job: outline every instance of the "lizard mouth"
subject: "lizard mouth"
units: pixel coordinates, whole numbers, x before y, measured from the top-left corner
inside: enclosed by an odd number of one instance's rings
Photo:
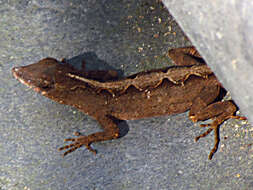
[[[23,84],[30,88],[34,88],[33,87],[31,80],[27,79],[27,80],[23,77],[25,76],[21,71],[22,67],[16,67],[12,69],[12,73],[15,78]]]
[[[33,76],[27,72],[24,71],[23,67],[16,67],[12,69],[12,73],[15,78],[23,84],[37,92],[42,94],[46,94],[52,87],[53,89],[53,84],[50,82],[39,77],[40,78],[37,78]]]

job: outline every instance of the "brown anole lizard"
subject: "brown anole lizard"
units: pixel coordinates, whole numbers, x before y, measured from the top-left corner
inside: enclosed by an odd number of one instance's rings
[[[13,68],[12,73],[19,81],[45,96],[59,103],[69,105],[74,107],[96,119],[103,128],[103,132],[98,132],[85,136],[78,134],[76,138],[64,139],[67,141],[73,141],[73,143],[59,148],[59,150],[64,150],[68,149],[63,155],[70,153],[84,145],[89,150],[95,153],[97,152],[89,145],[94,142],[102,141],[119,138],[119,130],[113,118],[121,120],[131,120],[164,115],[181,113],[189,110],[189,118],[195,122],[210,119],[215,119],[211,124],[201,125],[203,127],[209,127],[206,132],[195,138],[196,140],[207,135],[214,130],[215,142],[214,146],[209,155],[209,159],[212,159],[214,153],[217,151],[219,143],[219,126],[226,120],[230,118],[245,119],[244,117],[234,116],[237,108],[233,101],[216,101],[222,87],[212,72],[205,70],[205,72],[188,72],[187,68],[194,68],[190,65],[197,65],[204,62],[194,48],[181,48],[170,50],[169,53],[176,65],[181,65],[170,70],[169,68],[163,70],[167,72],[155,71],[138,74],[120,80],[119,88],[113,86],[119,80],[107,81],[116,77],[112,71],[94,71],[92,72],[76,70],[67,63],[59,63],[56,59],[48,58],[42,60],[34,64]],[[183,85],[179,84],[173,79],[171,81],[166,72],[175,75],[180,70],[185,72],[177,74],[176,81],[183,82]],[[96,85],[93,81],[98,82],[100,78],[100,83],[112,85],[111,89],[105,85],[105,90],[101,91],[101,87]],[[147,83],[141,81],[143,75],[152,77]],[[154,73],[160,75],[160,78],[152,79]],[[114,92],[120,92],[113,96]],[[91,80],[85,82],[83,79]],[[124,86],[123,81],[127,81]],[[107,75],[106,80],[103,76]],[[100,77],[96,74],[102,74]],[[205,65],[204,69],[208,68]]]

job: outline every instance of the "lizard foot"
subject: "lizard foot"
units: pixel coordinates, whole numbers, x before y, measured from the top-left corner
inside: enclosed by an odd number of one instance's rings
[[[206,137],[210,132],[212,132],[214,129],[214,134],[215,138],[214,141],[214,145],[212,149],[209,154],[208,159],[211,160],[214,154],[218,149],[219,144],[220,140],[219,135],[219,126],[213,126],[211,127],[203,133],[195,138],[196,143],[200,138]]]
[[[70,141],[75,142],[68,145],[58,148],[59,151],[66,150],[68,150],[62,154],[63,157],[79,148],[85,145],[87,149],[95,154],[96,154],[96,150],[94,150],[94,149],[90,147],[90,145],[93,141],[88,137],[90,136],[84,136],[77,132],[74,134],[78,137],[74,138],[70,138],[63,140],[66,141]]]
[[[229,115],[225,117],[223,116],[221,116],[215,119],[212,123],[208,124],[201,124],[200,127],[209,127],[205,132],[195,138],[195,141],[197,141],[201,138],[205,137],[214,130],[214,145],[212,149],[209,154],[208,159],[211,160],[213,156],[218,149],[219,144],[220,140],[219,129],[220,125],[226,120],[230,118],[242,120],[246,120],[246,117],[237,116],[231,115]]]

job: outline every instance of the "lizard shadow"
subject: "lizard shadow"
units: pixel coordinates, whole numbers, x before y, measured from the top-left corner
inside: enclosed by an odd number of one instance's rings
[[[76,56],[69,59],[65,59],[66,61],[67,62],[73,66],[78,69],[82,69],[83,68],[82,64],[84,63],[85,65],[85,69],[87,69],[87,71],[94,70],[113,70],[117,72],[119,77],[122,77],[123,75],[123,71],[119,69],[115,69],[115,68],[104,61],[98,58],[98,56],[93,52],[85,52],[81,54]]]
[[[93,52],[86,52],[74,57],[73,57],[69,59],[65,59],[67,63],[71,64],[73,66],[78,69],[82,69],[83,68],[82,64],[84,63],[85,65],[85,69],[87,69],[87,71],[96,70],[113,70],[117,72],[119,77],[119,78],[123,76],[123,71],[119,69],[115,69],[115,68],[104,61],[98,58],[98,56]],[[115,118],[116,117],[109,116],[115,123],[118,126],[119,130],[119,138],[123,137],[124,136],[128,133],[129,129],[129,126],[128,126],[126,121]]]
[[[125,120],[121,120],[112,116],[108,116],[106,117],[110,117],[117,126],[119,129],[119,138],[121,138],[125,136],[128,132],[129,130],[129,126],[128,126],[126,121]]]

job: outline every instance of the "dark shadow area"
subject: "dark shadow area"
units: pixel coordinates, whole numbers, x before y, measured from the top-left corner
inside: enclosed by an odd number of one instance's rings
[[[70,59],[66,59],[65,61],[70,64],[74,66],[75,68],[80,69],[82,68],[82,62],[85,62],[85,68],[88,70],[86,71],[95,70],[115,70],[118,74],[119,77],[122,77],[123,75],[123,71],[119,69],[116,69],[104,61],[98,58],[98,56],[93,52],[87,52],[83,53]]]
[[[227,94],[226,88],[225,90],[222,86],[220,89],[220,90],[219,94],[215,100],[214,99],[215,103],[217,101],[222,101],[222,100]]]
[[[119,138],[123,137],[127,134],[129,130],[129,126],[128,126],[126,121],[125,120],[121,120],[116,118],[112,116],[110,116],[108,115],[107,117],[111,118],[116,125],[118,126],[119,130]]]

